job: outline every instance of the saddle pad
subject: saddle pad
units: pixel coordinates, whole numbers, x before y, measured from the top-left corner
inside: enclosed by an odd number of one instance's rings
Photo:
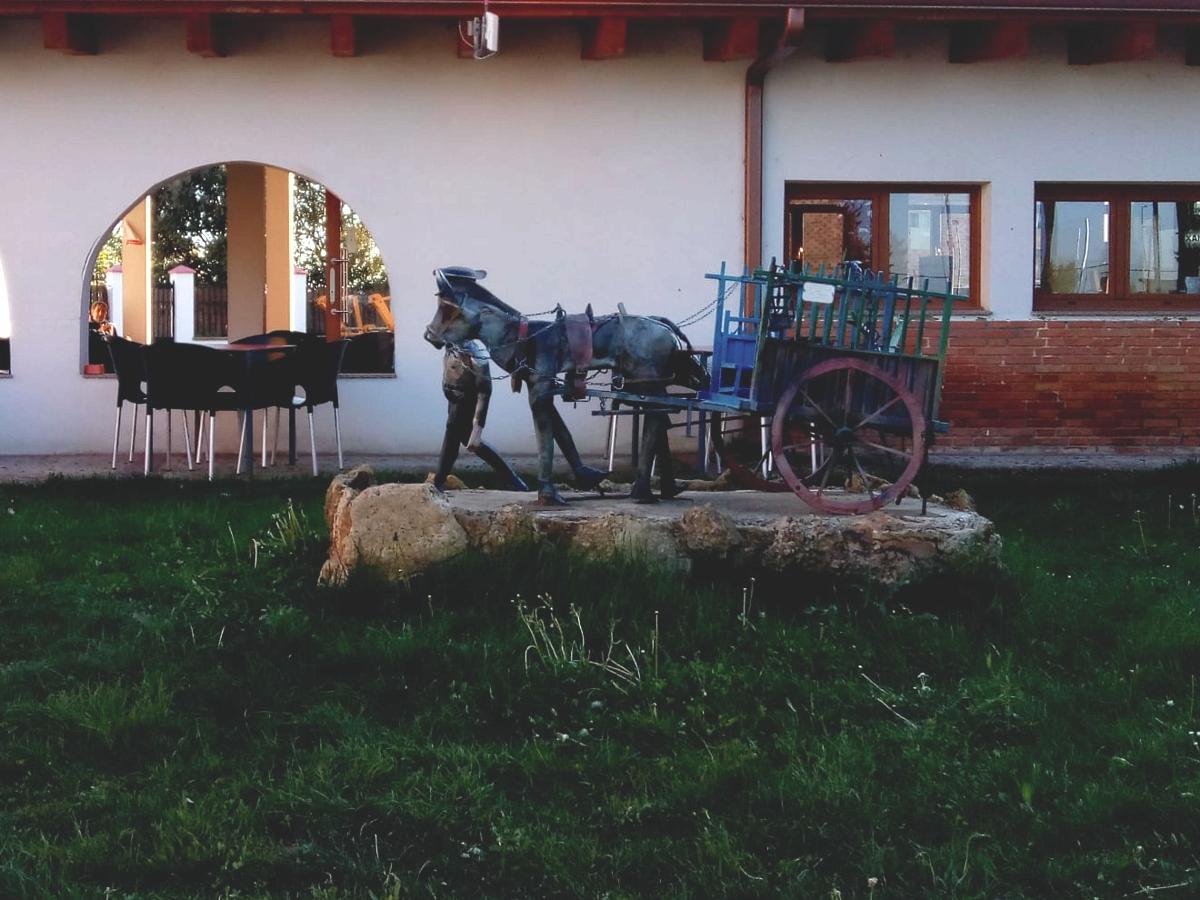
[[[568,347],[568,351],[571,367],[577,370],[587,369],[591,364],[593,357],[593,326],[591,318],[585,314],[573,314],[564,316],[564,324]]]

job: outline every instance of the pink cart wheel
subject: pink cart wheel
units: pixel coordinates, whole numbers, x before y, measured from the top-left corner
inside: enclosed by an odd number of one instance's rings
[[[927,421],[919,400],[900,378],[867,361],[854,358],[829,359],[811,367],[790,384],[778,401],[771,429],[771,447],[775,468],[789,488],[808,505],[822,512],[839,515],[863,514],[903,497],[925,460]]]

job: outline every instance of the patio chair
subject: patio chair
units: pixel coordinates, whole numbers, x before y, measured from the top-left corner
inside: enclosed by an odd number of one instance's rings
[[[338,379],[349,340],[329,342],[320,337],[310,336],[301,343],[293,358],[295,383],[303,393],[292,396],[287,406],[290,416],[300,409],[306,409],[308,414],[312,471],[314,476],[319,474],[315,442],[314,408],[325,403],[332,403],[339,471],[344,467],[343,452],[340,431]],[[275,437],[277,445],[279,428],[277,415]],[[272,459],[276,453],[273,446]]]
[[[282,345],[292,344],[297,346],[314,337],[308,333],[283,329],[279,329],[269,332],[247,336],[230,341],[231,344],[271,345],[271,344]]]
[[[102,335],[112,362],[113,370],[117,377],[116,419],[115,424],[111,468],[115,470],[123,406],[124,402],[131,402],[135,406],[130,437],[128,462],[132,462],[137,431],[138,407],[147,402],[144,386],[146,378],[142,344],[114,335]]]
[[[273,467],[275,460],[281,409],[289,409],[289,424],[290,446],[294,448],[295,422],[295,411],[293,401],[297,380],[295,373],[296,358],[294,354],[280,355],[279,358],[270,360],[266,369],[267,377],[256,382],[250,408],[268,410],[273,407],[276,411],[275,424],[275,438],[270,461]],[[245,336],[229,342],[233,344],[261,346],[288,345],[300,348],[307,342],[318,339],[305,332],[278,329],[270,332]],[[261,466],[267,467],[267,450],[269,413],[265,411],[263,419]],[[243,447],[240,447],[238,456],[239,474]]]
[[[211,481],[214,475],[213,454],[216,411],[241,410],[245,401],[238,389],[237,373],[223,354],[211,348],[185,343],[161,343],[144,349],[147,387],[147,414],[145,462],[144,471],[149,474],[153,440],[153,410],[165,410],[168,415],[168,464],[170,456],[170,412],[179,410],[183,417],[185,436],[185,451],[189,470],[193,470],[193,454],[186,412],[208,413],[208,476]]]

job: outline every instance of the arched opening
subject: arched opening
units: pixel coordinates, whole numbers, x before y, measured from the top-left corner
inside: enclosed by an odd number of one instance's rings
[[[144,344],[164,340],[217,344],[276,329],[350,339],[343,370],[348,373],[385,374],[394,372],[394,342],[387,269],[371,233],[352,208],[324,186],[297,173],[257,163],[229,162],[189,170],[155,185],[124,212],[94,246],[83,294],[85,374],[100,374],[112,369],[101,334],[113,332]]]

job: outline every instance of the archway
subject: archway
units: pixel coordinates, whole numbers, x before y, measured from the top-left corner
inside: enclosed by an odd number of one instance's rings
[[[393,322],[386,265],[370,231],[350,206],[322,185],[290,170],[240,160],[195,168],[159,182],[121,214],[95,244],[86,268],[82,298],[85,373],[96,374],[112,369],[100,333],[115,332],[144,344],[154,341],[220,342],[278,329],[350,338],[344,371],[366,373],[394,372]]]

